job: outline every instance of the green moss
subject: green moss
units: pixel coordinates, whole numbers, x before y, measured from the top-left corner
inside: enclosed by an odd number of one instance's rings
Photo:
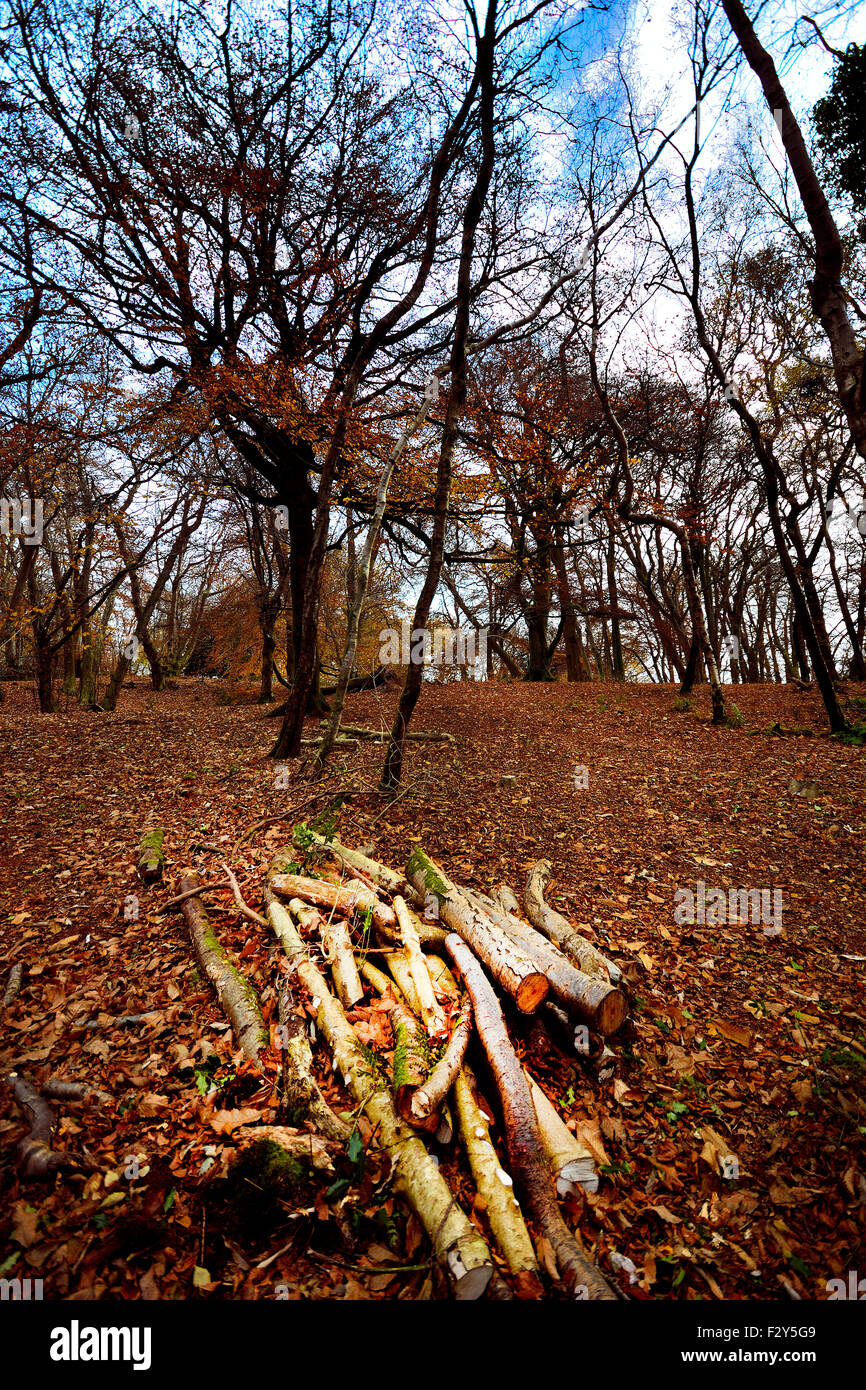
[[[232,1173],[239,1183],[250,1182],[272,1196],[287,1196],[294,1192],[298,1186],[308,1179],[310,1171],[307,1165],[271,1139],[263,1138],[248,1146],[233,1166]]]
[[[448,897],[448,890],[447,886],[436,870],[428,856],[420,846],[414,846],[406,867],[406,876],[411,882],[416,874],[421,874],[427,890],[436,896],[440,907],[444,904]]]
[[[140,853],[143,858],[146,854],[150,857],[162,857],[163,851],[163,845],[165,833],[163,829],[157,828],[145,832],[140,843]]]
[[[163,829],[152,829],[146,831],[142,837],[139,845],[137,865],[139,872],[146,881],[151,881],[160,877],[164,862],[163,843],[165,833]]]
[[[745,720],[743,715],[739,708],[733,702],[729,702],[727,708],[727,713],[725,721],[727,726],[732,729],[739,729],[743,728]]]
[[[404,1022],[399,1020],[394,1024],[395,1046],[392,1063],[394,1087],[397,1091],[403,1086],[413,1086],[418,1084],[421,1076],[427,1074],[427,1068],[425,1064],[425,1049],[421,1046],[421,1028],[411,1028]]]

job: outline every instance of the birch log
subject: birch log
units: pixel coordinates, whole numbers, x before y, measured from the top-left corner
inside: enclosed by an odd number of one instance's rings
[[[545,1093],[528,1072],[526,1072],[544,1150],[554,1177],[557,1194],[561,1197],[574,1192],[577,1185],[592,1193],[598,1191],[599,1181],[593,1156],[587,1148],[579,1142],[568,1128]]]
[[[517,916],[521,916],[520,905],[515,893],[507,883],[502,883],[497,888],[493,901],[506,913]]]
[[[432,981],[421,948],[418,928],[420,924],[415,914],[411,912],[402,896],[396,895],[393,899],[393,906],[399,928],[399,933],[413,979],[423,1021],[429,1037],[439,1039],[447,1036],[448,1029],[444,1011],[435,998]]]
[[[471,1012],[467,1004],[465,1011],[455,1022],[449,1039],[437,1064],[411,1097],[410,1108],[413,1120],[423,1122],[428,1116],[439,1113],[451,1088],[460,1072],[471,1035]]]
[[[552,871],[551,861],[543,859],[535,864],[528,873],[525,897],[528,919],[533,925],[560,948],[585,974],[618,984],[622,977],[622,972],[614,962],[610,961],[590,942],[578,932],[565,917],[547,904],[544,897],[544,890]]]
[[[475,1099],[471,1074],[464,1068],[455,1079],[455,1094],[460,1132],[466,1150],[477,1191],[484,1204],[484,1211],[492,1233],[513,1276],[518,1298],[535,1299],[543,1295],[535,1252],[510,1177],[502,1168],[491,1140],[487,1123]]]
[[[407,865],[407,876],[419,892],[435,894],[439,902],[440,917],[458,934],[486,964],[504,990],[513,998],[522,1012],[532,1014],[541,1004],[548,994],[548,982],[538,965],[495,924],[492,919],[465,895],[426,854],[420,846],[416,846]]]
[[[211,926],[201,900],[196,897],[188,897],[181,907],[189,931],[195,957],[200,969],[210,982],[231,1025],[235,1038],[248,1059],[261,1068],[260,1050],[268,1045],[268,1035],[254,988],[232,965]],[[199,887],[197,875],[188,875],[180,880],[181,892]]]
[[[423,897],[419,900],[413,886],[402,876],[386,866],[359,852],[343,845],[337,840],[329,840],[315,832],[309,832],[312,837],[312,843],[316,848],[331,852],[347,867],[361,870],[376,884],[390,894],[399,893],[413,902],[419,901],[423,903]]]
[[[326,920],[316,908],[310,906],[297,897],[289,900],[289,908],[299,923],[307,930],[316,932],[321,938],[328,958],[337,992],[343,1007],[350,1010],[363,999],[364,994],[354,957],[352,945],[347,926],[342,919],[331,918]]]
[[[318,1027],[326,1037],[341,1075],[358,1103],[364,1106],[381,1147],[392,1157],[395,1186],[402,1191],[417,1214],[429,1236],[437,1259],[451,1278],[457,1300],[476,1299],[482,1296],[494,1271],[488,1246],[456,1203],[443,1177],[417,1134],[401,1123],[387,1092],[371,1072],[369,1060],[320,971],[313,964],[288,912],[276,901],[268,907],[269,920],[301,982],[316,1002]]]
[[[422,1054],[414,1079],[407,1085],[408,1071],[418,1059],[416,1038],[412,1035],[420,1031],[419,1006],[413,980],[407,969],[406,983],[409,992],[367,960],[363,960],[361,972],[383,998],[392,995],[394,1006],[389,1015],[395,1038],[395,1047],[393,1067],[395,1102],[398,1112],[405,1121],[438,1137],[442,1108],[456,1072],[459,1068],[468,1040],[461,1034],[451,1052],[446,1049],[440,1062],[429,1074]],[[462,1045],[458,1061],[453,1065],[454,1051]],[[447,1055],[450,1074],[446,1075],[445,1059]]]
[[[575,967],[561,950],[524,921],[489,907],[484,910],[497,930],[541,970],[547,978],[552,992],[564,1007],[594,1029],[604,1035],[614,1033],[624,1021],[627,1013],[627,1002],[624,994],[609,983],[586,975]],[[473,905],[481,902],[471,890],[466,890],[466,896]]]
[[[436,955],[431,953],[425,957],[434,989],[439,998],[451,1006],[457,1006],[462,993],[453,975],[445,963]],[[414,1011],[420,1013],[420,1003],[415,992],[414,982],[409,966],[408,958],[403,950],[394,950],[388,956],[387,963],[389,971],[397,982]]]
[[[346,916],[351,916],[356,912],[371,912],[372,920],[377,927],[389,928],[393,932],[396,927],[396,919],[393,909],[379,899],[375,892],[359,880],[349,880],[340,887],[323,880],[305,877],[300,875],[275,873],[270,878],[271,886],[275,891],[288,898],[297,897],[319,906],[329,907]]]
[[[575,1297],[596,1300],[614,1300],[616,1295],[564,1223],[556,1198],[552,1178],[543,1153],[541,1136],[528,1083],[510,1041],[497,997],[479,962],[457,933],[448,936],[447,949],[461,973],[472,1001],[476,1028],[489,1061],[502,1102],[511,1168],[520,1185],[523,1196],[539,1231],[550,1242],[561,1277]]]

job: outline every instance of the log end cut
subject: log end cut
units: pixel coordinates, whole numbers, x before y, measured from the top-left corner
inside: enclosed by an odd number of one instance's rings
[[[626,995],[622,990],[612,987],[605,994],[598,1006],[595,1022],[595,1028],[605,1037],[616,1033],[625,1021],[628,1013],[628,1003]]]
[[[524,977],[517,987],[515,994],[515,1000],[521,1012],[528,1014],[534,1013],[541,1005],[547,997],[549,990],[549,982],[542,973],[532,973]]]

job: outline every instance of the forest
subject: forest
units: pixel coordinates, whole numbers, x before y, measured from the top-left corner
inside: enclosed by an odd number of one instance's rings
[[[472,0],[164,0],[4,0],[0,12],[0,827],[0,1190],[0,1294],[5,1302],[519,1301],[615,1303],[672,1306],[711,1322],[720,1303],[749,1303],[747,1321],[794,1318],[796,1302],[859,1301],[866,1206],[864,783],[866,728],[866,55],[862,5],[763,0]],[[97,1326],[52,1342],[51,1361],[111,1359]]]

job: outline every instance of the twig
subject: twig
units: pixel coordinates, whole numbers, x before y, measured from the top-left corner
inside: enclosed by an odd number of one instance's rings
[[[227,874],[235,901],[239,911],[250,920],[268,929],[270,924],[264,917],[257,913],[246,904],[235,876],[227,862],[223,860],[221,865]]]
[[[163,906],[162,911],[167,911],[177,907],[190,897],[195,896],[203,892],[219,888],[229,888],[233,885],[227,880],[225,881],[217,881],[209,884],[205,884],[198,888],[188,890],[167,901]]]
[[[322,793],[318,791],[295,806],[289,808],[284,812],[266,817],[252,824],[243,834],[234,846],[231,852],[233,857],[239,849],[255,831],[269,824],[289,820],[316,800]]]
[[[405,787],[399,794],[388,801],[386,805],[368,824],[370,827],[397,803],[401,799],[405,796],[421,781],[424,774],[422,773]]]

